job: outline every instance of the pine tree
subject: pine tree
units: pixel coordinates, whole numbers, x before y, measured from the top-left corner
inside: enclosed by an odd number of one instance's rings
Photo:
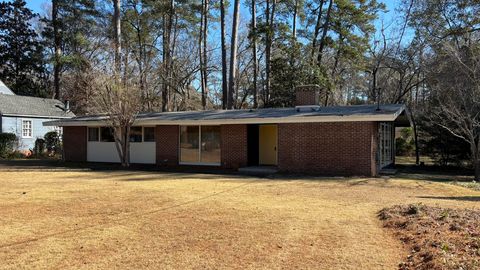
[[[26,7],[25,1],[21,0],[16,0],[12,2],[4,2],[0,3],[0,35],[0,79],[12,89],[16,94],[38,96],[45,96],[45,69],[43,57],[43,47],[37,34],[30,23],[38,16]]]

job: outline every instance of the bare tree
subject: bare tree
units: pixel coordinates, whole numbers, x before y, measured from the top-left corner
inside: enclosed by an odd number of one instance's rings
[[[477,44],[465,44],[464,46],[458,47],[449,43],[445,43],[442,47],[443,53],[436,58],[430,65],[432,69],[428,76],[430,78],[429,83],[430,87],[434,88],[433,94],[433,103],[430,109],[432,113],[429,117],[435,124],[449,132],[453,135],[467,142],[470,146],[470,151],[472,163],[475,169],[475,180],[480,181],[480,59],[479,48]]]
[[[128,82],[124,83],[119,82],[116,78],[99,78],[96,84],[96,90],[95,94],[92,98],[91,106],[91,112],[106,116],[105,120],[108,126],[113,129],[116,149],[122,166],[127,167],[130,165],[130,130],[135,121],[141,107],[141,91],[137,86]]]

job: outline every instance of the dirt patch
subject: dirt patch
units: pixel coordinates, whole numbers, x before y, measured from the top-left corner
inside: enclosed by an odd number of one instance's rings
[[[480,269],[480,211],[476,210],[442,208],[438,207],[431,207],[420,204],[399,205],[381,210],[378,215],[386,228],[392,229],[394,233],[407,247],[410,253],[404,262],[400,263],[399,268],[403,270],[410,269]]]

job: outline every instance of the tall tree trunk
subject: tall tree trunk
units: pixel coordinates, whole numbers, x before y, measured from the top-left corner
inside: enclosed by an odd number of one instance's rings
[[[266,27],[265,52],[265,81],[266,79],[265,85],[264,102],[266,106],[269,106],[270,100],[270,94],[271,79],[270,77],[271,69],[270,65],[271,61],[271,52],[273,40],[273,34],[274,30],[273,24],[275,12],[276,0],[266,0],[266,4],[265,15],[267,23]],[[269,2],[272,1],[272,3]]]
[[[415,148],[415,163],[417,166],[420,165],[420,152],[418,138],[418,132],[416,120],[413,115],[415,114],[411,113],[411,118],[413,127],[413,131]]]
[[[229,78],[228,101],[227,105],[227,109],[233,109],[234,107],[235,82],[236,77],[237,63],[237,35],[238,30],[239,14],[240,0],[234,0],[234,9],[232,26],[231,45],[230,63],[229,74],[230,72]]]
[[[120,8],[121,8],[120,4],[121,0],[113,0],[114,2],[114,12],[113,16],[114,34],[114,44],[115,52],[114,56],[115,66],[115,73],[117,77],[117,81],[119,79],[121,71],[121,29]]]
[[[294,5],[293,17],[292,28],[292,40],[294,41],[296,40],[297,30],[297,22],[298,4],[298,0],[295,0]]]
[[[322,36],[320,41],[317,59],[317,64],[320,65],[321,65],[323,54],[323,49],[324,51],[326,37],[329,29],[331,14],[332,9],[334,1],[335,0],[330,0],[326,15],[326,18],[324,23],[323,28]]]
[[[227,69],[226,48],[226,40],[225,42],[226,37],[225,16],[225,11],[224,0],[220,0],[221,22],[221,43],[222,65],[222,108],[227,110],[228,94]]]
[[[208,0],[202,0],[202,8],[201,12],[200,29],[198,46],[199,52],[199,63],[200,75],[201,97],[202,108],[204,111],[206,106],[205,101],[205,91],[206,91],[204,68],[203,45],[204,40],[203,38],[204,32],[204,28],[205,6],[205,2]]]
[[[251,38],[252,46],[253,68],[253,94],[252,92],[253,98],[253,107],[256,108],[258,107],[257,90],[258,65],[257,52],[257,39],[256,18],[256,5],[255,0],[252,0],[251,5],[251,31],[252,33]]]
[[[314,63],[314,57],[317,45],[317,41],[321,26],[321,21],[323,13],[323,7],[325,0],[321,0],[319,4],[318,10],[317,19],[312,40],[312,48],[311,55],[312,63]]]
[[[60,79],[61,65],[60,60],[62,52],[61,47],[61,39],[59,26],[58,9],[58,0],[52,0],[52,20],[54,36],[54,49],[55,53],[54,58],[54,98],[59,100],[60,96]]]
[[[478,181],[476,182],[480,181],[480,161],[478,157],[477,156],[477,160],[475,164],[475,181]]]
[[[478,142],[477,143],[473,137],[470,143],[471,145],[471,147],[472,163],[474,167],[474,180],[476,181],[480,181],[480,141]]]
[[[207,41],[208,37],[208,26],[209,4],[209,0],[204,0],[205,4],[204,11],[204,16],[203,37],[203,72],[204,88],[204,92],[202,96],[202,105],[204,110],[206,109],[206,105],[208,90],[208,69],[207,71],[208,63],[208,57],[207,53],[208,45]]]
[[[169,101],[171,81],[172,54],[171,41],[175,8],[175,4],[174,0],[170,0],[168,13],[163,18],[164,23],[163,36],[163,60],[165,76],[165,80],[163,85],[162,96],[162,111],[169,111]]]

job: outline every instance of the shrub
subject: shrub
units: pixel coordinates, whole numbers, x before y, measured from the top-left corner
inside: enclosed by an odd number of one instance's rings
[[[11,133],[0,133],[0,158],[8,158],[15,150],[17,143],[17,138],[15,134]]]
[[[43,155],[45,151],[45,140],[41,138],[37,138],[35,142],[35,146],[34,151],[33,150],[35,156],[38,157]]]
[[[60,143],[60,138],[59,134],[55,131],[50,131],[52,132],[47,132],[44,136],[46,147],[46,148],[49,153],[56,153],[60,151],[61,141]]]

